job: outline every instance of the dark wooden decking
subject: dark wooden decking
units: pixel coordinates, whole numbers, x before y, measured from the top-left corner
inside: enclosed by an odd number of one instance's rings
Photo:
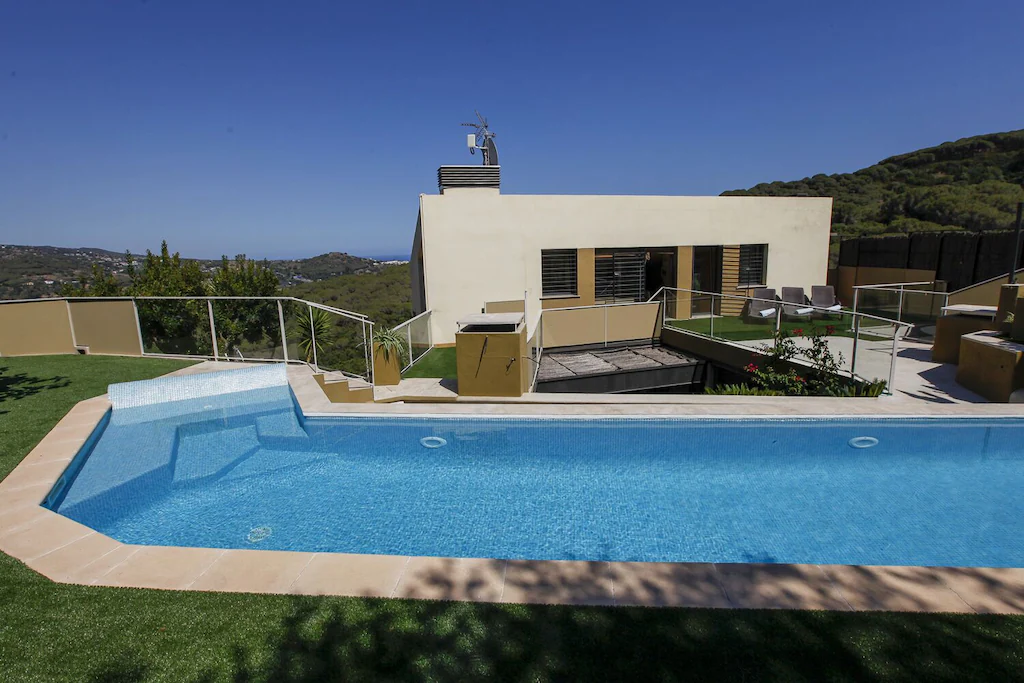
[[[640,390],[702,382],[704,361],[661,346],[639,346],[608,349],[547,352],[542,355],[537,381],[537,391],[548,392],[607,393]]]

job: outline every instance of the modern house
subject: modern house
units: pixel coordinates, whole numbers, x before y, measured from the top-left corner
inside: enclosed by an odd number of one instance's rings
[[[573,195],[510,195],[500,193],[500,166],[441,166],[438,172],[439,195],[421,195],[412,253],[413,305],[417,313],[431,309],[434,343],[453,343],[459,318],[481,312],[523,311],[531,334],[541,310],[608,303],[645,301],[663,287],[748,296],[754,287],[812,286],[826,283],[832,199],[805,197],[736,197]],[[671,314],[679,319],[712,314],[710,299],[681,294]],[[717,300],[715,313],[737,314],[742,301]]]

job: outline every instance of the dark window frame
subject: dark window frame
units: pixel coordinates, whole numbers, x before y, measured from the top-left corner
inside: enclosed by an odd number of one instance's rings
[[[541,263],[542,297],[578,297],[578,262],[579,258],[577,249],[543,249],[541,253]]]
[[[745,244],[740,246],[739,259],[738,287],[745,288],[766,285],[768,244]]]

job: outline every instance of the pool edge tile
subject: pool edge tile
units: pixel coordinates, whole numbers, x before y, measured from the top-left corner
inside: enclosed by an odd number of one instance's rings
[[[418,557],[411,557],[392,597],[434,600],[451,600],[477,602],[499,602],[501,598],[507,565],[506,561],[474,558]]]
[[[311,560],[314,553],[302,552],[238,549],[227,549],[214,561],[212,565],[187,588],[195,591],[285,594]]]
[[[313,595],[337,595],[357,597],[390,597],[394,592],[410,559],[406,556],[330,553],[316,553],[288,589],[288,594]]]
[[[506,566],[504,585],[500,602],[544,604],[598,605],[615,605],[614,584],[611,571],[611,563],[598,561],[509,560]]]
[[[942,582],[939,571],[934,567],[900,566],[822,565],[822,569],[832,580],[844,598],[855,610],[868,611],[957,612],[973,613],[974,609],[955,592]]]
[[[726,563],[715,563],[714,567],[730,603],[736,608],[767,609],[809,609],[816,610],[849,611],[851,606],[828,575],[817,565],[810,564]]]
[[[220,549],[161,546],[139,546],[138,550],[93,583],[97,585],[175,590],[185,590],[208,570],[224,551]]]

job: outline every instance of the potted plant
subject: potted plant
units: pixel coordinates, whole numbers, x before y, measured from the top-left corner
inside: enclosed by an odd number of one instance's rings
[[[397,385],[401,379],[401,372],[406,344],[404,336],[393,329],[381,328],[375,332],[372,339],[373,351],[373,380],[375,385]]]

